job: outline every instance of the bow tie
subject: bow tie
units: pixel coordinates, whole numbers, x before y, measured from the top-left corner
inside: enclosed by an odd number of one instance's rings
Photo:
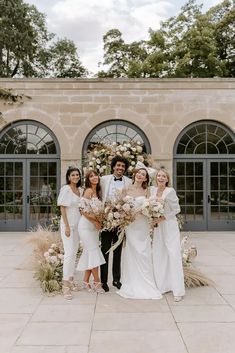
[[[114,177],[114,181],[122,181],[124,179],[122,177],[118,178],[115,176]]]

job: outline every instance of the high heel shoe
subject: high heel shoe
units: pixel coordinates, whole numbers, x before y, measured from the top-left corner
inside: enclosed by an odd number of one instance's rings
[[[78,292],[80,290],[78,284],[77,284],[73,281],[69,281],[69,284],[71,291],[76,292]]]
[[[64,299],[69,300],[71,300],[73,297],[71,293],[71,290],[69,286],[67,286],[63,285],[62,287],[62,291]]]
[[[102,287],[102,283],[100,282],[94,282],[94,291],[100,294],[104,294],[105,292],[105,291]]]
[[[87,282],[83,281],[83,286],[82,284],[83,289],[84,289],[88,292],[92,292],[93,291],[91,285],[90,286],[89,282]]]

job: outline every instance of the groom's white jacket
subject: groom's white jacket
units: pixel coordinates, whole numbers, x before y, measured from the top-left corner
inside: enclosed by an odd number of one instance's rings
[[[113,174],[109,174],[111,175],[106,175],[101,177],[101,184],[102,198],[102,202],[105,203],[107,199],[109,191],[111,180],[112,182]],[[129,178],[125,176],[121,177],[123,178],[124,184],[124,189],[132,184],[132,180]]]

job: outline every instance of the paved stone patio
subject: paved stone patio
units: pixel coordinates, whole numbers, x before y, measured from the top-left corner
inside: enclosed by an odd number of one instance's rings
[[[190,233],[190,243],[196,245],[198,249],[198,256],[194,264],[215,281],[215,287],[205,287],[187,290],[185,299],[178,303],[173,302],[171,294],[166,294],[162,300],[128,300],[117,296],[113,287],[110,292],[99,296],[94,293],[77,292],[73,301],[65,301],[61,296],[47,297],[43,295],[38,285],[33,278],[33,272],[29,264],[31,249],[23,240],[27,233],[0,233],[0,353],[188,353],[235,353],[235,232],[218,232],[204,233]]]

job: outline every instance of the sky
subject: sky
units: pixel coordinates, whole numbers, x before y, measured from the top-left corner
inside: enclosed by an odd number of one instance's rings
[[[39,11],[46,14],[46,20],[49,31],[55,33],[58,38],[67,38],[74,41],[78,49],[78,55],[84,66],[90,71],[94,73],[98,71],[98,63],[103,61],[103,37],[111,28],[117,28],[123,33],[123,38],[127,43],[135,41],[147,39],[149,27],[156,31],[160,26],[160,22],[174,16],[179,12],[181,7],[186,3],[186,0],[25,0],[25,2],[35,5]],[[198,0],[197,3],[203,3],[203,11],[222,2],[222,0],[210,0],[202,1]]]

